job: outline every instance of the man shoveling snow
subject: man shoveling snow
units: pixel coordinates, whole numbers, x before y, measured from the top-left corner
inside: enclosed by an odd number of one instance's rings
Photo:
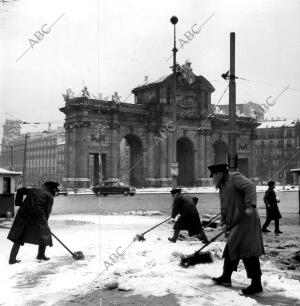
[[[174,232],[173,237],[169,238],[169,242],[170,241],[175,243],[177,241],[179,234],[181,230],[187,230],[190,236],[197,235],[198,239],[205,243],[208,241],[206,236],[203,230],[198,211],[196,207],[197,201],[198,200],[195,196],[194,198],[187,194],[181,194],[181,188],[176,188],[171,190],[171,193],[174,198],[172,213],[171,217],[174,219],[180,213],[180,216],[174,225]]]
[[[259,216],[256,207],[256,189],[255,184],[238,172],[230,173],[229,172],[227,163],[217,163],[208,167],[211,172],[211,176],[219,191],[221,206],[221,222],[223,232],[228,234],[227,240],[223,255],[224,259],[223,274],[219,277],[212,279],[217,284],[227,286],[231,286],[231,276],[233,271],[237,271],[237,267],[240,259],[242,259],[247,273],[247,277],[251,279],[251,284],[249,287],[242,289],[243,294],[248,295],[258,293],[263,291],[261,280],[261,273],[259,257],[264,254],[264,250]]]

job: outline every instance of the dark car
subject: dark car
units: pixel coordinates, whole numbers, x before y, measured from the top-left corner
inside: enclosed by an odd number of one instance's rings
[[[94,186],[92,189],[94,193],[100,196],[101,195],[106,196],[109,194],[122,194],[126,196],[129,194],[129,195],[134,196],[136,192],[136,188],[131,186],[127,185],[120,181],[114,181],[108,180],[103,182],[99,185],[98,186]]]
[[[61,187],[60,189],[59,187],[59,191],[55,194],[58,196],[58,195],[62,195],[67,196],[68,194],[67,188],[63,187]]]

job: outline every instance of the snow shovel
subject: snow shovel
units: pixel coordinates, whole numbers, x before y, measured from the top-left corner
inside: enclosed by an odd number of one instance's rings
[[[52,236],[66,248],[71,254],[75,260],[80,260],[84,259],[84,255],[83,252],[79,251],[73,252],[59,239],[56,235],[51,232]]]
[[[214,222],[217,218],[220,218],[218,217],[222,214],[220,213],[218,214],[210,219],[211,220],[207,221],[207,223],[204,227],[203,225],[203,229],[207,227],[209,227],[210,224]]]
[[[160,225],[166,222],[171,219],[173,218],[171,217],[170,217],[165,220],[154,226],[145,232],[139,235],[138,234],[134,237],[133,241],[137,241],[135,240],[141,241],[145,241],[146,239],[145,240],[144,235]]]
[[[182,255],[181,257],[180,266],[187,268],[188,267],[192,265],[195,265],[199,263],[210,263],[213,261],[210,252],[200,252],[224,233],[222,231],[219,233],[210,240],[199,249],[192,254],[190,255]],[[247,215],[243,215],[238,221],[231,226],[228,230],[229,231],[235,226],[241,222],[246,216]]]

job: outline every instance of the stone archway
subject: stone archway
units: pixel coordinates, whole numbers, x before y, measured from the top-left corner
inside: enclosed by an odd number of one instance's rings
[[[143,170],[143,149],[141,140],[137,136],[130,134],[132,135],[127,135],[121,140],[120,145],[120,177],[123,182],[131,185],[137,187],[141,187],[144,185]]]
[[[220,140],[215,141],[213,145],[214,154],[213,163],[227,163],[228,161],[228,145],[223,141],[219,139]]]
[[[183,137],[177,140],[177,158],[179,166],[179,171],[177,180],[177,184],[180,186],[193,186],[194,184],[194,163],[195,165],[194,156],[194,147],[192,141],[186,137]]]

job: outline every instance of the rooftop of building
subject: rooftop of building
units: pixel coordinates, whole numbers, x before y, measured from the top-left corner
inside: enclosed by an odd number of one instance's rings
[[[22,173],[23,172],[10,171],[6,169],[2,168],[0,168],[0,175],[21,175]]]
[[[262,122],[258,129],[269,128],[289,127],[294,127],[297,125],[295,124],[300,124],[300,123],[299,119],[293,119],[289,120],[284,119],[280,120],[267,120]]]

